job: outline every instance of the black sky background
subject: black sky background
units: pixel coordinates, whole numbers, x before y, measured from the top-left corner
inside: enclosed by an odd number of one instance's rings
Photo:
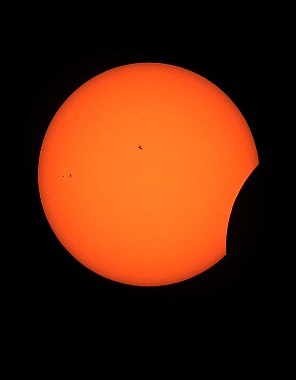
[[[295,77],[292,73],[292,28],[289,22],[289,11],[278,14],[284,25],[280,28],[273,17],[246,17],[243,22],[239,10],[227,19],[218,12],[216,16],[183,6],[161,12],[157,7],[139,6],[131,9],[112,7],[108,10],[84,4],[63,6],[48,2],[38,3],[31,2],[20,5],[15,3],[3,14],[9,20],[2,36],[3,63],[5,68],[2,72],[7,106],[3,111],[7,118],[8,139],[2,140],[6,181],[2,185],[7,194],[3,200],[5,214],[3,239],[2,294],[3,331],[7,334],[7,357],[29,353],[33,357],[39,354],[47,361],[41,353],[50,346],[52,365],[67,352],[78,356],[92,344],[94,355],[102,350],[111,356],[135,355],[148,358],[151,363],[158,358],[174,362],[184,352],[196,356],[200,353],[223,355],[230,361],[235,357],[249,362],[268,354],[290,356],[290,344],[295,344],[293,326],[295,315],[294,250],[292,224],[295,220],[293,175],[294,165],[294,122],[291,91]],[[100,277],[81,265],[65,251],[49,227],[40,204],[37,183],[38,156],[44,134],[54,114],[70,94],[88,79],[106,70],[123,64],[148,61],[175,64],[201,74],[222,89],[236,104],[246,119],[253,134],[259,157],[259,166],[247,181],[235,203],[230,220],[227,241],[228,252],[223,260],[201,275],[178,284],[153,288],[134,287],[116,283]]]

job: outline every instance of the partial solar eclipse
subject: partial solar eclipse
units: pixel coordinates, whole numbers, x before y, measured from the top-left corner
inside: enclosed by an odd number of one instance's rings
[[[105,278],[124,284],[139,286],[161,286],[180,282],[196,276],[212,267],[226,255],[226,241],[229,218],[237,195],[247,179],[259,163],[256,146],[247,122],[235,104],[221,89],[204,77],[187,69],[169,64],[148,62],[123,65],[106,71],[88,80],[69,96],[54,115],[45,134],[40,151],[38,167],[38,183],[41,202],[47,220],[54,234],[67,251],[86,268]]]

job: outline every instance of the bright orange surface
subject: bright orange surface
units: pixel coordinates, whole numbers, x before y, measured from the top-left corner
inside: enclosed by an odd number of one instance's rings
[[[236,106],[219,88],[203,77],[186,69],[162,63],[135,63],[109,70],[93,78],[77,89],[62,105],[53,118],[46,133],[40,152],[38,175],[40,196],[45,215],[53,231],[64,247],[83,265],[98,274],[112,280],[130,285],[155,286],[175,283],[191,278],[206,270],[223,258],[226,253],[226,237],[229,218],[236,197],[245,181],[258,164],[257,149],[246,121]]]

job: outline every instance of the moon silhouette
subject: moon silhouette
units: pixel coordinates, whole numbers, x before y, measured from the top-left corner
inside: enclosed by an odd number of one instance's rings
[[[247,122],[234,102],[218,87],[203,76],[184,68],[168,64],[148,62],[129,64],[110,69],[88,80],[69,96],[54,115],[45,134],[40,151],[38,167],[38,183],[41,203],[48,222],[57,238],[69,253],[85,267],[101,276],[120,283],[138,286],[161,286],[180,282],[196,276],[212,267],[226,255],[226,238],[229,219],[236,197],[247,179],[259,163],[255,142]]]

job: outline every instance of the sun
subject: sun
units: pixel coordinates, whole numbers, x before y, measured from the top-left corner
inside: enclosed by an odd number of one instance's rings
[[[226,238],[229,219],[234,202],[244,183],[259,163],[255,142],[247,122],[235,104],[225,93],[209,80],[190,70],[169,64],[148,62],[129,64],[110,69],[90,79],[74,91],[59,108],[49,124],[41,146],[38,167],[38,183],[41,202],[47,220],[57,238],[69,253],[85,267],[101,276],[120,283],[139,286],[161,286],[180,282],[191,278],[209,269],[226,255]]]

